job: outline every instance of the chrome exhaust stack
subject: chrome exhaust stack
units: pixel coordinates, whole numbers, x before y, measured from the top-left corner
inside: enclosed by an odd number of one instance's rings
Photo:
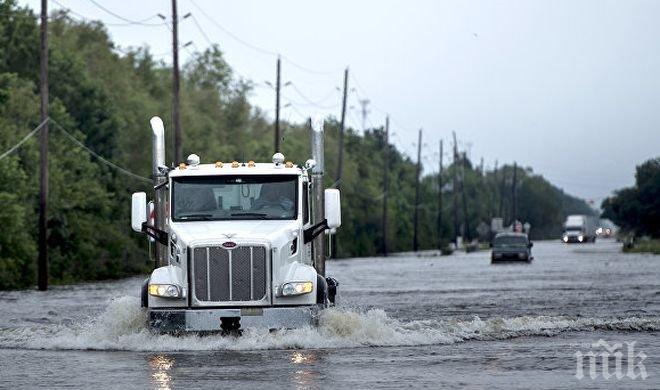
[[[165,161],[165,149],[164,126],[162,119],[156,115],[150,119],[150,123],[152,131],[152,170],[154,189],[154,218],[153,223],[156,229],[166,231],[166,217],[167,213],[166,206],[168,203],[167,199],[169,194],[167,187],[167,174],[168,170]],[[157,266],[162,266],[168,263],[167,254],[167,246],[155,241],[155,261]]]
[[[163,122],[161,118],[157,116],[155,116],[150,119],[150,123],[152,130],[152,171],[154,179],[163,176],[162,168],[166,167],[165,162],[165,151],[164,128]]]

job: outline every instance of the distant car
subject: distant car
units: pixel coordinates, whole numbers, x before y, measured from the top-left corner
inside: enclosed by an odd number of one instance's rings
[[[533,258],[531,251],[533,243],[529,241],[527,234],[521,233],[510,233],[500,233],[495,236],[492,242],[492,248],[491,261],[494,263],[500,261],[523,261],[530,262]]]

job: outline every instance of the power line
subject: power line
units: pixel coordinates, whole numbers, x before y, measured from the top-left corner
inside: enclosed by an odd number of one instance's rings
[[[106,22],[102,20],[96,20],[87,16],[76,11],[56,0],[51,0],[56,4],[61,7],[62,10],[71,15],[66,15],[69,16],[74,15],[78,17],[78,22],[85,22],[89,23],[100,22],[107,26],[116,27],[125,27],[130,26],[139,25],[147,27],[158,27],[164,23],[133,23],[135,22],[116,23]],[[145,20],[150,20],[158,16],[157,15],[153,15]]]
[[[154,182],[150,179],[136,174],[108,160],[95,152],[78,140],[61,125],[58,122],[51,118],[47,118],[44,122],[51,121],[58,129],[62,131],[65,136],[70,140],[96,158],[103,163],[119,171],[124,174],[132,177],[136,179],[151,183]]]
[[[297,94],[303,98],[308,104],[322,109],[333,109],[338,107],[339,103],[332,105],[325,105],[319,104],[326,100],[332,95],[336,92],[334,90],[328,95],[322,99],[317,102],[313,101],[310,99],[304,94],[300,90],[294,83],[290,83],[291,86]]]
[[[333,71],[319,71],[302,65],[294,61],[288,57],[277,52],[253,44],[243,39],[223,26],[202,9],[194,0],[190,0],[190,3],[210,22],[219,29],[239,43],[261,54],[271,56],[280,56],[280,58],[297,68],[308,73],[319,75],[333,75],[337,73]]]
[[[190,0],[190,3],[202,13],[202,15],[214,25],[232,38],[238,42],[251,49],[257,52],[267,55],[274,56],[279,55],[276,52],[259,47],[248,42],[239,37],[224,27],[219,23],[208,15],[200,6],[198,6],[194,0]]]
[[[164,24],[162,23],[145,23],[148,21],[158,17],[158,15],[153,15],[147,18],[140,20],[132,20],[122,16],[106,8],[94,0],[88,0],[93,4],[100,9],[109,14],[113,16],[130,24],[149,26],[156,26]]]
[[[33,136],[44,126],[45,126],[48,121],[48,117],[45,120],[40,123],[37,127],[32,130],[23,138],[16,144],[10,148],[0,155],[0,160],[4,159],[6,157],[16,150],[17,149],[29,139]]]

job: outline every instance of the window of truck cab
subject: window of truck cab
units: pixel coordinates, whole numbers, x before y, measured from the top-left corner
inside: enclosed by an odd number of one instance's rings
[[[172,208],[171,213],[174,222],[196,221],[231,220],[296,220],[298,215],[298,175],[218,175],[216,176],[185,176],[172,178],[171,202]]]

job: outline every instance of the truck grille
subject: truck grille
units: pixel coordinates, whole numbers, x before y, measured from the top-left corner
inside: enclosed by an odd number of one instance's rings
[[[262,246],[241,246],[231,249],[226,249],[220,246],[194,247],[192,261],[194,293],[198,301],[211,302],[232,301],[259,301],[264,299],[267,291],[267,277],[266,248]]]

